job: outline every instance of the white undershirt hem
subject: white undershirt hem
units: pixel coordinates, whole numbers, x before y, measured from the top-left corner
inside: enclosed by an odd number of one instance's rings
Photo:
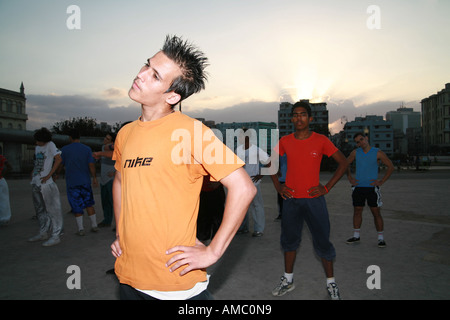
[[[207,280],[203,282],[197,282],[193,288],[187,290],[173,291],[167,291],[147,290],[135,289],[137,290],[159,300],[186,300],[196,296],[202,292],[207,289],[209,282],[210,275],[207,275]]]

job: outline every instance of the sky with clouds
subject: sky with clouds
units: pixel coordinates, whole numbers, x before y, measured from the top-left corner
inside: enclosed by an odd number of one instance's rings
[[[420,112],[420,100],[443,89],[449,78],[450,29],[448,19],[450,0],[318,0],[314,1],[292,0],[231,0],[223,1],[201,0],[182,1],[122,0],[69,1],[63,0],[0,0],[0,88],[17,91],[23,81],[27,98],[28,130],[51,125],[64,119],[87,116],[110,124],[138,119],[141,107],[129,99],[127,93],[135,76],[145,61],[160,49],[167,34],[176,34],[196,44],[209,58],[209,79],[205,90],[187,99],[182,105],[183,112],[194,117],[201,117],[218,122],[263,121],[276,121],[280,101],[295,101],[302,99],[327,103],[332,131],[338,131],[341,115],[353,120],[355,116],[370,114],[384,115],[388,110],[395,110],[403,104]],[[75,4],[80,12],[68,10]]]

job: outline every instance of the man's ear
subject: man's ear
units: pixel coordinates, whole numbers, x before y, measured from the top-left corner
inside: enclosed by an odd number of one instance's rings
[[[170,92],[170,93],[166,99],[166,102],[171,105],[176,105],[181,100],[181,96],[178,94],[174,92]]]

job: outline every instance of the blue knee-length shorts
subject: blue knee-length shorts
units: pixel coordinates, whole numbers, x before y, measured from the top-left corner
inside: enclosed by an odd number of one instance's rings
[[[283,205],[281,228],[281,245],[284,251],[295,251],[299,247],[302,237],[302,230],[305,221],[312,235],[314,250],[318,256],[327,260],[333,260],[336,255],[335,248],[329,239],[330,233],[330,227],[329,216],[326,204],[325,198],[323,196],[315,198],[292,198],[284,200]]]
[[[67,193],[68,201],[74,214],[81,214],[85,208],[92,207],[95,203],[92,189],[90,184],[81,185],[67,188]]]

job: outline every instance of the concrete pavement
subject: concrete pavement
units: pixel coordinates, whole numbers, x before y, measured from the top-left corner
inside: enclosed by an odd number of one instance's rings
[[[326,197],[331,220],[331,239],[336,249],[335,275],[343,300],[429,300],[450,300],[450,212],[450,194],[449,190],[450,170],[444,168],[437,170],[395,172],[390,179],[382,188],[386,248],[377,248],[377,236],[369,210],[365,207],[360,244],[351,246],[344,241],[352,235],[352,212],[350,186],[345,176]],[[87,232],[83,237],[75,235],[76,227],[65,193],[65,180],[58,181],[63,210],[65,232],[59,245],[52,247],[42,247],[41,243],[30,243],[26,240],[38,232],[37,220],[31,219],[34,214],[29,180],[8,180],[12,209],[12,219],[8,226],[0,228],[0,299],[7,300],[36,299],[40,300],[69,299],[84,300],[118,300],[118,285],[116,277],[105,272],[113,267],[114,259],[110,252],[110,245],[115,238],[111,228],[104,228],[98,233]],[[325,277],[320,260],[314,254],[309,231],[305,230],[295,266],[295,277],[296,289],[282,297],[274,297],[270,294],[283,272],[283,256],[279,246],[280,223],[273,221],[277,215],[276,193],[270,180],[267,176],[262,183],[266,214],[266,230],[261,238],[252,238],[251,233],[236,236],[225,254],[218,263],[208,270],[211,276],[209,289],[217,300],[323,300],[328,299],[325,287]],[[73,283],[70,266],[79,266],[81,289],[69,289],[66,282]],[[376,276],[367,268],[374,265],[379,268],[380,289],[369,289],[366,282]],[[99,188],[94,191],[99,222],[102,217]],[[330,173],[324,172],[321,177],[324,184],[329,180]],[[90,222],[85,215],[85,230],[90,230]]]

